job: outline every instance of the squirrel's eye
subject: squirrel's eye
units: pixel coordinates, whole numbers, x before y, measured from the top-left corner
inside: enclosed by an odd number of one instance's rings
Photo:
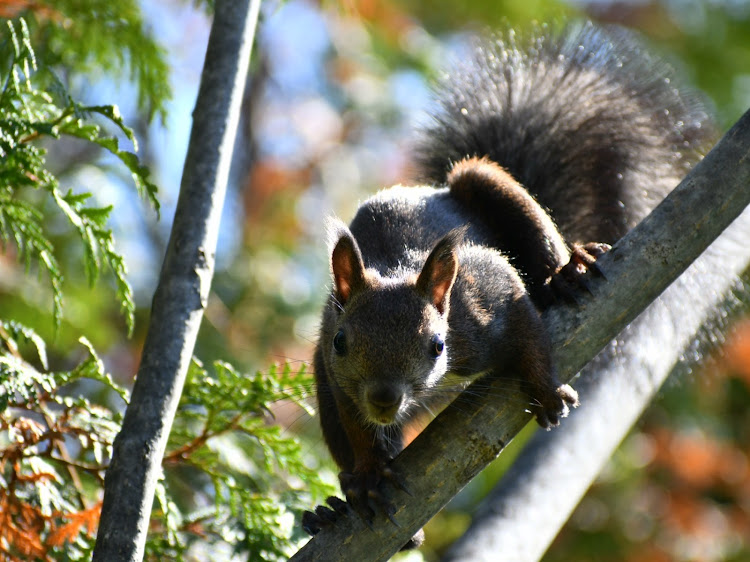
[[[431,337],[431,352],[432,356],[436,358],[440,356],[444,349],[444,341],[441,335],[436,334]]]
[[[333,347],[335,352],[339,355],[345,355],[347,348],[346,343],[346,339],[343,330],[339,330],[336,334],[333,339]]]

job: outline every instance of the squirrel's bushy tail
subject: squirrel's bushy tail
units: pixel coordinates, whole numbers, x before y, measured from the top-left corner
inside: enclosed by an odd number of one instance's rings
[[[504,167],[549,210],[567,241],[614,242],[646,214],[670,190],[676,186],[715,135],[715,130],[701,97],[679,86],[670,66],[648,55],[631,32],[620,28],[602,28],[589,24],[568,27],[556,33],[542,27],[523,39],[510,32],[503,37],[476,42],[472,56],[440,81],[438,88],[438,108],[431,125],[424,130],[416,153],[419,178],[432,183],[443,183],[451,164],[467,156],[488,156]]]

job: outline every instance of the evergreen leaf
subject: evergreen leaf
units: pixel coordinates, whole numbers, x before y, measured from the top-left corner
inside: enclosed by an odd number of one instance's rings
[[[13,321],[6,321],[0,320],[0,338],[12,354],[18,355],[19,351],[18,341],[22,340],[30,342],[35,349],[39,360],[43,368],[47,369],[48,365],[46,349],[46,345],[43,339],[32,329]]]
[[[333,486],[321,481],[317,468],[308,467],[297,439],[271,423],[270,406],[280,400],[302,401],[308,397],[300,388],[310,388],[311,378],[304,368],[294,372],[288,363],[280,370],[274,366],[265,373],[245,374],[228,363],[216,361],[210,373],[195,359],[190,367],[165,457],[165,469],[180,461],[205,475],[211,484],[210,501],[215,507],[209,512],[204,510],[182,513],[181,518],[186,522],[200,519],[203,539],[212,542],[223,541],[234,545],[234,551],[252,559],[285,560],[294,548],[292,521],[317,498],[322,499],[333,493]],[[167,482],[174,481],[177,475],[167,473]],[[304,480],[306,490],[298,485]]]
[[[18,253],[28,272],[34,262],[49,274],[53,297],[53,314],[55,326],[59,326],[62,313],[62,275],[55,257],[55,248],[45,231],[45,217],[23,201],[22,188],[43,189],[51,195],[57,206],[77,232],[83,245],[84,267],[88,282],[92,285],[97,282],[103,265],[108,265],[114,276],[116,294],[127,323],[129,334],[133,329],[135,305],[123,258],[116,250],[112,231],[106,226],[112,207],[84,206],[91,194],[87,192],[75,194],[70,191],[61,196],[58,179],[46,169],[45,151],[33,143],[40,138],[58,139],[61,135],[71,135],[94,143],[110,151],[129,169],[140,194],[151,202],[158,214],[157,188],[149,179],[149,171],[133,153],[121,150],[117,138],[103,135],[100,125],[90,122],[91,114],[101,115],[111,122],[137,147],[133,131],[125,125],[117,107],[113,105],[83,106],[73,100],[53,73],[51,82],[62,105],[55,104],[52,96],[34,86],[32,69],[37,69],[26,23],[21,19],[17,25],[8,21],[14,54],[0,97],[0,235],[5,243],[12,241],[18,248]]]
[[[112,77],[128,79],[137,84],[138,108],[146,111],[150,119],[157,114],[163,121],[166,117],[166,103],[172,96],[166,53],[146,26],[137,0],[121,0],[117,2],[106,0],[90,0],[83,2],[76,0],[56,0],[49,6],[54,6],[55,18],[44,17],[32,9],[23,14],[29,21],[34,31],[31,37],[39,52],[40,65],[49,68],[64,67],[77,74],[90,74],[96,78],[104,73]],[[60,25],[60,22],[75,22],[75,25]]]

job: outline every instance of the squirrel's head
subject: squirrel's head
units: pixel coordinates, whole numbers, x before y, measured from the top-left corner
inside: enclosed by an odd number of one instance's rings
[[[379,425],[398,424],[408,416],[413,406],[419,403],[445,374],[448,363],[449,346],[446,342],[450,296],[458,268],[456,248],[463,231],[452,232],[439,241],[426,259],[420,273],[385,278],[372,269],[366,269],[358,244],[347,228],[341,227],[331,255],[331,269],[333,277],[332,301],[324,320],[320,344],[331,381],[350,399],[359,412],[368,422]]]

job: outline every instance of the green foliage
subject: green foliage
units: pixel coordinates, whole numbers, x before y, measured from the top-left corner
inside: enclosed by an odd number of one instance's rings
[[[306,390],[312,383],[304,369],[294,373],[289,366],[248,377],[226,363],[217,362],[211,375],[195,361],[191,367],[164,461],[166,478],[158,487],[146,558],[150,560],[179,560],[188,552],[210,552],[219,544],[257,560],[286,559],[301,537],[294,521],[305,508],[334,492],[332,486],[321,483],[316,468],[309,466],[299,442],[275,424],[269,406],[283,399],[305,410]],[[0,325],[0,554],[10,559],[89,560],[101,506],[101,491],[108,458],[122,420],[121,409],[110,406],[128,402],[128,393],[107,374],[100,359],[85,338],[81,340],[88,354],[70,371],[52,372],[35,368],[31,361],[46,363],[45,345],[36,333],[7,321]],[[80,388],[97,380],[102,399],[95,401],[81,395]],[[30,344],[28,361],[20,351]]]
[[[532,0],[524,2],[509,0],[475,0],[468,2],[452,2],[448,0],[407,0],[396,5],[418,18],[420,23],[429,31],[435,33],[454,32],[461,27],[472,27],[476,30],[483,30],[501,28],[509,25],[526,25],[531,21],[552,22],[570,17],[576,10],[575,6],[555,0]]]
[[[138,90],[138,108],[147,112],[149,119],[157,113],[163,121],[166,116],[165,104],[171,97],[171,88],[169,82],[169,70],[164,50],[147,30],[137,0],[124,0],[116,2],[105,0],[55,0],[36,4],[29,3],[22,15],[30,21],[35,31],[34,42],[45,66],[65,68],[79,75],[122,75],[134,82]]]
[[[280,372],[275,368],[253,376],[240,373],[229,364],[216,362],[210,375],[197,361],[190,368],[164,461],[167,491],[171,491],[172,501],[163,490],[158,493],[158,518],[167,532],[154,534],[147,547],[147,559],[156,560],[182,555],[188,548],[203,549],[224,546],[255,560],[286,559],[299,539],[299,528],[293,523],[304,509],[334,492],[332,486],[321,483],[317,468],[309,466],[299,442],[275,423],[269,405],[285,400],[305,412],[306,389],[311,387],[311,376],[302,369],[294,373],[288,363]],[[187,499],[178,490],[196,487],[195,482],[202,483]]]
[[[191,368],[164,462],[165,477],[158,485],[146,555],[149,560],[214,559],[217,552],[240,553],[254,559],[285,559],[302,539],[300,527],[293,522],[301,512],[333,492],[333,486],[321,483],[317,467],[295,438],[274,421],[273,406],[279,401],[308,414],[304,401],[312,384],[310,374],[287,367],[249,376],[219,361],[209,373],[196,362]],[[104,475],[129,393],[111,379],[90,342],[81,337],[85,355],[65,358],[33,330],[13,320],[0,317],[0,559],[90,560],[100,513]],[[91,204],[91,192],[75,192],[63,186],[46,160],[48,146],[66,136],[84,140],[110,152],[131,171],[138,192],[158,209],[155,186],[149,180],[149,172],[133,153],[121,149],[119,141],[137,142],[114,105],[84,106],[74,101],[44,63],[49,61],[59,31],[46,30],[45,58],[37,60],[30,44],[41,28],[30,34],[24,21],[7,22],[8,39],[0,48],[0,224],[4,253],[20,259],[27,272],[48,276],[53,296],[52,316],[60,327],[63,296],[74,289],[63,282],[60,253],[69,249],[59,243],[60,225],[73,234],[88,282],[93,285],[106,267],[112,271],[119,301],[132,331],[135,308],[123,258],[117,252],[108,222],[114,208]],[[120,139],[106,135],[97,120],[116,125]],[[62,13],[84,9],[62,1],[54,7]],[[108,50],[124,48],[117,37],[108,36]],[[110,17],[124,5],[120,4],[101,17]],[[64,360],[66,367],[58,370],[49,367]],[[121,24],[101,21],[100,29]],[[76,28],[93,23],[76,19]],[[60,53],[71,46],[59,44]]]
[[[656,21],[652,23],[654,36],[659,40],[667,37],[669,51],[688,65],[692,78],[700,89],[711,96],[716,105],[716,112],[723,127],[728,128],[750,107],[750,91],[748,76],[750,72],[750,46],[747,41],[750,30],[750,10],[746,4],[741,8],[728,3],[698,2],[695,10],[686,10],[666,2],[675,30],[668,30],[668,26]]]
[[[155,185],[148,180],[149,171],[134,154],[120,149],[118,139],[104,135],[101,127],[89,119],[91,114],[102,115],[117,126],[137,148],[133,133],[124,123],[116,106],[80,106],[63,89],[56,99],[34,86],[37,64],[29,39],[29,31],[23,19],[16,25],[7,21],[13,48],[12,64],[3,80],[3,88],[0,94],[0,237],[4,243],[13,242],[28,271],[34,263],[48,274],[52,291],[55,324],[59,325],[62,312],[62,274],[54,252],[54,245],[45,231],[46,217],[25,199],[28,189],[42,190],[50,196],[64,216],[77,231],[83,244],[86,274],[91,286],[95,283],[103,265],[107,265],[114,274],[118,299],[131,332],[135,307],[122,258],[115,250],[112,232],[106,225],[112,207],[86,206],[90,193],[62,193],[58,179],[46,168],[45,149],[38,145],[42,139],[59,139],[65,135],[77,137],[98,145],[109,151],[128,167],[139,191],[158,209]]]
[[[46,364],[45,346],[37,334],[27,328],[0,322],[0,341],[3,345],[0,355],[0,553],[3,559],[86,560],[90,557],[101,504],[98,495],[114,437],[119,429],[121,417],[117,411],[72,392],[74,387],[86,380],[94,380],[123,397],[128,394],[105,373],[102,362],[85,339],[80,340],[87,350],[87,356],[72,370],[63,372],[38,371],[19,351],[23,340],[31,342],[36,352],[36,359]],[[74,459],[71,455],[72,449],[78,449]]]

